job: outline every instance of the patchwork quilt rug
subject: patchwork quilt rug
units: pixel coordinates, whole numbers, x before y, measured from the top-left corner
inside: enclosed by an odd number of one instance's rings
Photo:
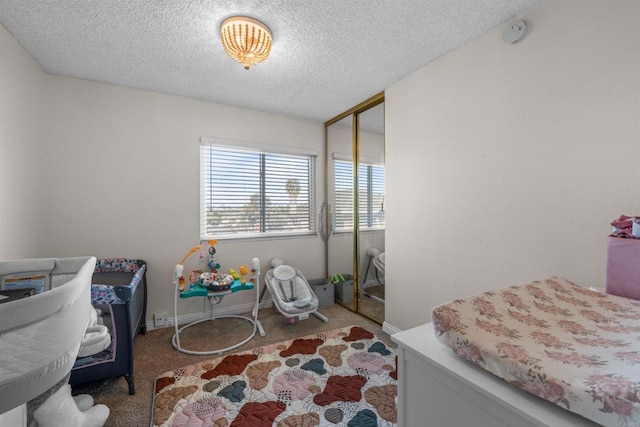
[[[386,345],[372,333],[358,326],[350,326],[343,328],[278,343],[231,355],[220,357],[163,373],[156,379],[152,418],[152,426],[218,427],[231,426],[279,427],[346,426],[352,427],[397,426],[397,385],[396,350]]]

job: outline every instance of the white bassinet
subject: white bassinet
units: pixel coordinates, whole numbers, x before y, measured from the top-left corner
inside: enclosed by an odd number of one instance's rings
[[[34,399],[58,383],[70,372],[75,360],[89,319],[91,307],[91,279],[96,261],[94,257],[83,258],[39,259],[12,261],[0,261],[0,289],[5,290],[22,280],[35,284],[40,287],[41,293],[0,304],[0,397],[0,414]]]
[[[265,284],[272,296],[274,304],[277,310],[286,317],[294,321],[297,318],[302,320],[307,318],[311,314],[328,323],[328,318],[317,311],[319,304],[317,297],[301,271],[290,266],[286,265],[280,265],[267,271],[265,278]]]

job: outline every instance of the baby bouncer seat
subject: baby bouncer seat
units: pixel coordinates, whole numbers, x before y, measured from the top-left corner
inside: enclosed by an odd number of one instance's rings
[[[373,258],[373,263],[379,273],[380,272],[384,277],[385,271],[385,253],[383,252],[384,253],[380,253]],[[383,281],[378,277],[380,276],[376,276],[378,281],[381,282]]]
[[[369,259],[363,282],[362,293],[376,301],[383,304],[385,303],[385,253],[371,247],[367,252]],[[368,281],[367,278],[368,277],[370,268],[373,263],[374,269],[375,281]]]
[[[319,304],[318,298],[313,291],[310,285],[300,270],[284,264],[283,260],[275,259],[272,262],[272,269],[268,270],[265,276],[265,286],[262,291],[260,297],[261,302],[267,288],[271,294],[275,308],[293,324],[297,319],[304,320],[311,314],[323,321],[328,323],[328,318],[317,311]]]
[[[375,248],[371,248],[366,251],[369,257],[369,262],[366,269],[364,279],[365,277],[365,282],[368,275],[370,266],[373,264],[375,268],[375,275],[376,281],[380,284],[384,284],[385,264],[385,252],[381,252]]]

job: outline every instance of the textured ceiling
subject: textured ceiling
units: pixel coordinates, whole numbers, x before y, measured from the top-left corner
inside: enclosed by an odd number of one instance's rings
[[[0,0],[0,23],[15,37],[46,72],[266,111],[325,121],[359,103],[427,64],[472,40],[544,0],[251,0],[241,1],[219,0]],[[262,20],[273,32],[273,49],[267,61],[247,70],[227,57],[220,43],[220,25],[224,19],[235,15],[244,15]]]

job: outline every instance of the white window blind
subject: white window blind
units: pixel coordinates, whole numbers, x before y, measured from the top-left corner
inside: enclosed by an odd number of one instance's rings
[[[353,230],[353,212],[354,208],[353,199],[353,170],[352,163],[347,161],[335,160],[334,163],[335,167],[334,174],[335,185],[334,192],[334,205],[335,209],[334,218],[334,226],[336,231],[347,230]]]
[[[359,207],[359,229],[382,229],[385,225],[385,208],[384,204],[385,194],[384,166],[364,163],[359,163],[358,197]],[[334,165],[335,189],[334,187],[335,225],[335,231],[353,231],[354,206],[353,199],[353,162],[334,159]]]
[[[202,142],[201,147],[201,202],[201,240],[237,237],[241,238],[306,234],[315,234],[315,156],[310,154],[288,154],[280,152],[270,152],[253,147],[245,148],[230,147]]]

